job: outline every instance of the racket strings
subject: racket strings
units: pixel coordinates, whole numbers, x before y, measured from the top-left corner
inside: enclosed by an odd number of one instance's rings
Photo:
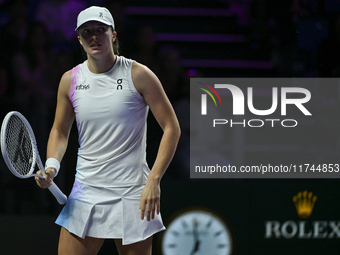
[[[26,175],[33,171],[35,162],[35,151],[32,145],[31,138],[29,133],[24,122],[18,117],[18,116],[14,115],[9,119],[6,131],[6,144],[8,157],[15,170],[21,175]]]

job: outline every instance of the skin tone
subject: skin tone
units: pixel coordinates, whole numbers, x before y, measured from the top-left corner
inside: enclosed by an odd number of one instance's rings
[[[159,214],[160,210],[160,182],[174,154],[180,135],[180,130],[178,122],[172,107],[165,93],[159,80],[153,72],[144,65],[134,62],[132,68],[132,78],[137,91],[141,94],[164,132],[160,144],[157,156],[141,195],[140,204],[140,217],[142,221],[145,218],[149,221],[155,217],[155,213]],[[112,43],[116,38],[117,34],[111,27],[99,22],[94,21],[90,21],[81,26],[78,31],[78,39],[87,54],[89,70],[94,73],[102,73],[106,72],[112,68],[116,60],[116,56],[113,50]],[[51,130],[47,148],[47,158],[51,157],[56,158],[60,163],[66,150],[70,131],[75,117],[72,105],[69,99],[69,95],[71,83],[71,70],[63,75],[59,84],[58,97],[55,119]],[[71,234],[62,227],[59,242],[59,254],[74,254],[85,255],[96,254],[103,243],[103,239],[86,237],[85,240]],[[151,254],[152,237],[141,242],[129,245],[122,245],[120,239],[115,240],[120,255],[145,254]],[[55,175],[55,169],[47,168],[45,179],[35,178],[39,187],[47,188],[51,185],[51,181]],[[72,253],[69,249],[73,249]]]

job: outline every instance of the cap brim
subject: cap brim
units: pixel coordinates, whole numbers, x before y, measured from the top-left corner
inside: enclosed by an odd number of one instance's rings
[[[109,22],[105,22],[101,19],[89,18],[91,19],[85,20],[83,23],[78,26],[77,27],[75,30],[76,31],[83,25],[87,22],[91,21],[95,21],[111,26],[113,25]]]

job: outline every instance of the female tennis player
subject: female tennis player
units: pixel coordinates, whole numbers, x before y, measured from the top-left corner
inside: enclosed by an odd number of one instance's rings
[[[119,254],[151,254],[153,234],[165,229],[160,214],[160,182],[174,154],[180,135],[180,128],[175,114],[158,78],[145,66],[115,53],[113,45],[117,36],[112,16],[106,8],[93,6],[80,12],[77,21],[78,40],[87,54],[87,60],[64,74],[60,81],[55,119],[51,130],[47,148],[46,172],[48,176],[43,180],[36,178],[38,185],[46,189],[58,172],[60,164],[66,149],[72,122],[76,119],[79,136],[79,146],[75,182],[66,204],[56,221],[61,227],[58,252],[62,254],[84,255],[97,254],[106,238],[115,239]],[[149,107],[163,130],[163,134],[156,159],[151,170],[146,163],[146,120]]]

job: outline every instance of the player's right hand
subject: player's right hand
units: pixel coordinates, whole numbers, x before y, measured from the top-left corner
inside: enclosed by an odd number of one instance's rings
[[[49,168],[45,169],[45,171],[46,174],[44,178],[35,177],[35,180],[38,186],[44,189],[45,189],[51,186],[51,183],[53,179],[55,176],[55,169],[53,168]],[[36,173],[42,176],[42,174],[40,170]]]

